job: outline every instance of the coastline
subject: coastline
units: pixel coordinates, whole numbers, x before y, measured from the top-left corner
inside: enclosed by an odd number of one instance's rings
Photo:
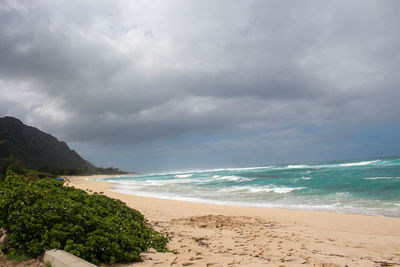
[[[323,266],[389,266],[400,265],[400,218],[396,218],[311,211],[287,210],[228,206],[160,199],[131,195],[109,191],[113,183],[94,180],[105,176],[91,176],[69,177],[68,185],[97,192],[104,192],[107,196],[119,199],[124,202],[130,207],[139,210],[146,217],[156,230],[169,233],[171,240],[168,248],[179,253],[155,253],[151,251],[143,254],[144,262],[129,265],[134,266],[256,266],[264,265],[275,266],[296,266],[300,265]]]

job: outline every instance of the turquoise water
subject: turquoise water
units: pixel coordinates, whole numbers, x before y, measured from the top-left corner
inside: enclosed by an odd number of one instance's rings
[[[375,159],[331,162],[296,165],[281,165],[250,168],[237,168],[139,175],[102,179],[115,183],[113,190],[124,193],[161,198],[170,199],[242,206],[295,209],[315,210],[400,217],[400,158],[392,158],[390,159]]]

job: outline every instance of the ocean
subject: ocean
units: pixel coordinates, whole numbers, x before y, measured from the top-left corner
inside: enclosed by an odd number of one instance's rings
[[[399,158],[376,159],[341,161],[291,165],[279,165],[259,167],[219,169],[147,174],[143,175],[128,175],[103,179],[101,180],[115,183],[112,190],[123,193],[167,199],[240,206],[308,210],[363,214],[396,217],[400,217],[400,157]]]

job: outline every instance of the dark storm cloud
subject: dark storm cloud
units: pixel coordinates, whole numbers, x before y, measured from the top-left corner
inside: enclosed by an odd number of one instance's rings
[[[259,131],[273,132],[294,124],[304,124],[322,127],[327,124],[351,127],[359,124],[398,120],[395,114],[400,114],[398,85],[400,81],[398,72],[400,60],[398,26],[400,21],[398,1],[304,1],[298,2],[276,1],[221,1],[155,1],[150,3],[138,1],[118,1],[114,2],[84,1],[72,4],[68,1],[3,1],[0,5],[0,97],[0,113],[14,115],[70,141],[112,144],[146,142],[180,137],[187,132],[207,135]]]

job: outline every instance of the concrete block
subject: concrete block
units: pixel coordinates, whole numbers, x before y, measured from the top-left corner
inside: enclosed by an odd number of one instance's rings
[[[61,250],[53,249],[54,250],[49,250],[45,252],[44,261],[45,263],[49,262],[50,263],[52,267],[97,267],[97,266],[82,259],[65,251]]]

